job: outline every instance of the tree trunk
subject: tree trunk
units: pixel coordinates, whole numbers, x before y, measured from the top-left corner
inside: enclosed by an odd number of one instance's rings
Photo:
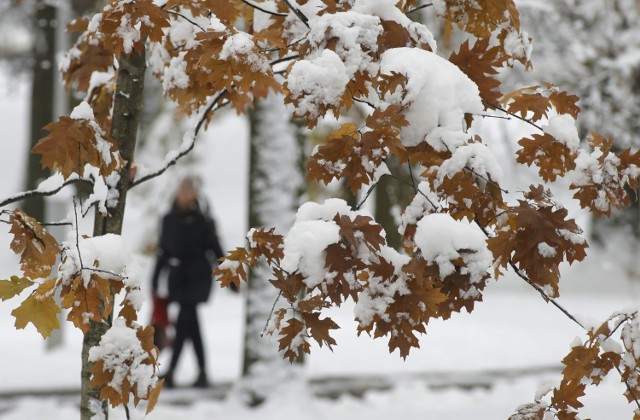
[[[31,150],[40,139],[46,135],[43,127],[54,120],[54,104],[55,44],[56,36],[55,32],[56,8],[40,0],[36,4],[36,11],[33,24],[35,35],[33,50],[33,66],[31,96],[30,145],[28,151],[26,175],[26,190],[35,189],[39,183],[47,174],[42,168],[39,155],[32,154]],[[35,196],[21,204],[25,212],[38,220],[44,220],[45,212],[44,198],[40,196]]]
[[[127,193],[130,181],[130,171],[134,154],[141,111],[144,86],[145,60],[144,49],[140,55],[133,51],[129,57],[122,56],[119,61],[119,70],[115,94],[111,135],[118,144],[120,154],[125,161],[125,167],[120,171],[121,176],[116,188],[119,194],[119,198],[115,207],[109,208],[107,216],[102,216],[96,211],[94,227],[94,236],[104,235],[109,233],[120,234],[122,229]],[[81,420],[90,420],[95,413],[96,409],[101,410],[107,419],[108,415],[108,409],[106,401],[101,401],[99,395],[101,389],[90,387],[90,371],[91,365],[88,361],[89,349],[99,344],[101,337],[108,330],[109,325],[102,323],[92,323],[90,330],[84,337],[82,351]]]
[[[405,208],[409,202],[409,198],[413,192],[412,188],[400,183],[396,180],[384,175],[379,181],[375,191],[375,220],[385,229],[387,240],[387,244],[395,249],[399,249],[401,242],[401,237],[398,231],[398,222],[397,217],[401,208]],[[410,177],[407,168],[399,164],[396,159],[389,159],[388,165],[391,172],[403,178],[409,179]],[[394,214],[397,210],[398,214]]]
[[[284,232],[292,225],[300,198],[303,182],[300,160],[299,127],[292,122],[280,96],[271,94],[267,99],[257,102],[250,116],[251,135],[250,144],[249,190],[249,227],[275,227],[278,232]],[[243,387],[250,405],[257,405],[267,397],[270,389],[285,375],[289,373],[288,364],[277,351],[277,339],[261,338],[262,331],[277,297],[277,292],[268,281],[269,270],[263,266],[258,266],[249,276],[246,310],[246,321],[244,350],[243,377],[250,378]]]

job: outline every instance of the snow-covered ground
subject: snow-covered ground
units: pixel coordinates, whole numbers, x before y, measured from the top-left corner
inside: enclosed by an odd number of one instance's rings
[[[255,409],[244,408],[233,392],[225,401],[199,401],[188,406],[169,405],[162,399],[150,419],[174,419],[184,415],[193,420],[214,418],[237,419],[276,419],[297,417],[304,419],[388,418],[421,419],[487,419],[506,418],[520,404],[532,401],[536,389],[558,378],[547,370],[557,366],[580,329],[515,276],[506,276],[488,286],[484,302],[479,304],[473,314],[460,314],[445,322],[435,322],[429,325],[428,334],[421,339],[421,349],[414,350],[405,362],[396,354],[389,355],[384,340],[356,336],[351,306],[347,305],[331,314],[342,328],[334,335],[339,345],[332,351],[314,346],[300,377],[317,379],[338,376],[385,375],[395,378],[390,391],[369,391],[362,399],[348,396],[333,400],[312,397],[308,386],[302,381],[284,382],[267,403]],[[0,393],[35,390],[72,390],[79,386],[81,333],[69,325],[63,326],[64,345],[49,351],[32,326],[16,332],[10,313],[16,302],[0,303]],[[195,149],[199,159],[196,165],[202,173],[225,246],[229,248],[241,244],[245,230],[246,140],[247,125],[240,119],[227,115],[213,122],[207,137]],[[565,270],[560,302],[572,312],[596,320],[603,319],[615,310],[638,304],[638,292],[622,270],[601,251],[592,249],[586,263]],[[240,373],[243,306],[242,296],[218,289],[210,302],[201,308],[209,362],[208,370],[214,384],[236,380]],[[3,181],[0,185],[0,198],[21,190],[25,144],[28,86],[19,80],[0,77],[0,131],[4,139],[0,163]],[[149,207],[161,208],[167,205],[168,195],[160,186],[132,193],[124,235],[136,244],[143,244],[152,235],[158,212],[150,211]],[[50,398],[23,397],[0,403],[0,419],[61,419],[78,418],[75,402]],[[596,419],[630,419],[632,411],[622,396],[623,386],[611,379],[596,390],[591,390],[585,400],[584,416]],[[457,388],[435,389],[426,386],[436,377],[471,376],[489,371],[503,371],[511,369],[540,369],[540,373],[518,378],[497,379],[490,388],[461,389]],[[9,250],[7,229],[0,229],[0,243],[6,248],[0,255],[0,279],[16,273],[16,259]],[[189,383],[195,376],[195,360],[188,349],[177,373],[177,383]],[[115,410],[112,419],[124,418],[123,410]],[[145,257],[146,266],[150,268],[151,258]],[[141,319],[148,319],[148,307]],[[150,198],[149,191],[158,193]]]

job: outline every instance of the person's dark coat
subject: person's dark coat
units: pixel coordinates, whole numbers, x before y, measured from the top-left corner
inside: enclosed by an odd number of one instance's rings
[[[164,217],[157,261],[152,280],[152,288],[157,291],[160,274],[163,270],[169,270],[168,281],[168,300],[186,304],[195,304],[207,301],[210,293],[213,281],[212,276],[212,267],[218,259],[224,255],[218,239],[213,220],[201,212],[197,206],[181,211],[174,206],[171,212]]]

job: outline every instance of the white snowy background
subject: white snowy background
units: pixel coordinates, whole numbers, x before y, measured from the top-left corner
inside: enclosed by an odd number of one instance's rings
[[[266,404],[254,409],[245,408],[232,390],[224,400],[213,399],[210,394],[182,389],[165,392],[150,419],[174,419],[184,415],[191,419],[343,419],[361,418],[376,419],[506,419],[519,404],[532,401],[536,390],[556,382],[562,359],[580,329],[515,276],[508,275],[488,285],[484,300],[471,315],[458,313],[446,322],[431,322],[418,350],[413,350],[405,362],[396,354],[388,354],[386,341],[356,336],[352,304],[330,313],[341,328],[334,334],[338,344],[333,351],[313,347],[298,379],[280,384]],[[32,326],[16,332],[10,312],[18,302],[0,302],[0,419],[77,419],[77,397],[23,396],[31,392],[67,392],[79,389],[81,333],[70,325],[63,325],[63,345],[50,351]],[[241,245],[246,229],[247,122],[230,113],[218,115],[197,145],[188,171],[200,174],[225,248]],[[590,247],[586,263],[564,269],[560,303],[585,319],[602,320],[615,310],[637,305],[639,291],[614,256]],[[243,323],[243,297],[218,288],[200,312],[206,343],[209,376],[215,386],[237,381],[241,367]],[[2,139],[0,198],[22,190],[28,119],[29,86],[25,79],[1,72],[0,77],[0,131]],[[178,168],[150,187],[135,189],[130,196],[123,234],[137,252],[153,239],[160,212],[168,207],[173,185],[171,178],[185,169]],[[632,409],[622,395],[624,388],[614,376],[597,389],[588,389],[583,416],[595,419],[631,419]],[[382,377],[392,385],[390,390],[366,392],[362,399],[344,394],[336,399],[318,398],[304,379],[329,379],[343,376],[373,384]],[[514,176],[512,162],[507,157],[513,145],[502,144],[500,131],[524,129],[512,120],[506,128],[487,121],[481,125],[490,146],[498,146],[497,155],[511,190],[526,189],[532,175]],[[8,227],[0,226],[0,244],[5,244],[0,256],[0,279],[17,272],[17,258],[9,251]],[[196,363],[188,346],[177,372],[177,384],[187,384],[196,377]],[[143,283],[146,287],[153,259],[141,255]],[[573,206],[568,206],[586,229],[587,218]],[[452,383],[488,385],[483,387],[440,387]],[[123,409],[117,409],[110,418],[126,418]],[[144,306],[142,320],[149,319],[149,307]],[[83,233],[90,233],[90,221],[86,220]],[[189,405],[175,404],[183,397]],[[167,363],[167,353],[160,360]]]

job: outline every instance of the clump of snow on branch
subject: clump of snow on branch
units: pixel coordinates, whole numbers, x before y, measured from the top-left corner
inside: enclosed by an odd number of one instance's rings
[[[251,70],[258,72],[267,72],[271,69],[269,64],[262,55],[256,53],[256,47],[251,36],[245,32],[239,32],[228,37],[225,42],[219,55],[219,59],[227,61],[245,61],[251,65]]]
[[[483,109],[477,85],[456,66],[449,61],[431,52],[414,48],[396,48],[384,52],[381,59],[381,72],[385,74],[400,73],[408,78],[404,92],[397,91],[384,97],[384,104],[400,104],[409,108],[403,113],[410,124],[402,128],[402,141],[405,146],[415,146],[426,140],[438,151],[451,149],[450,144],[459,144],[460,135],[464,133],[466,125],[464,119],[465,113],[480,113]],[[438,128],[442,132],[437,141],[432,144],[428,137],[431,132]]]
[[[383,32],[383,28],[378,17],[351,11],[332,14],[327,14],[311,21],[310,26],[309,42],[316,49],[323,51],[329,41],[336,44],[333,49],[344,63],[349,79],[358,71],[373,73],[377,72],[377,66],[373,61],[371,54],[376,52],[378,48],[378,37]]]
[[[361,327],[365,327],[371,324],[374,320],[376,316],[387,322],[393,322],[387,312],[390,305],[396,300],[398,295],[406,295],[410,293],[406,283],[406,277],[402,271],[402,267],[411,261],[411,257],[399,253],[392,248],[385,246],[381,248],[380,255],[394,266],[393,277],[397,279],[391,283],[388,279],[381,276],[371,275],[368,280],[366,288],[359,294],[357,302],[354,309],[354,314],[355,318]]]
[[[559,142],[567,146],[570,150],[575,152],[579,148],[580,140],[575,123],[575,119],[570,115],[566,114],[560,114],[550,118],[548,124],[542,127],[544,132],[549,134],[555,138]]]
[[[433,35],[426,26],[418,22],[413,21],[396,6],[397,0],[356,0],[353,5],[352,11],[356,12],[376,16],[383,20],[396,22],[406,29],[414,40],[419,44],[428,45],[434,53],[437,51],[437,46]]]
[[[92,347],[89,351],[89,361],[93,363],[102,361],[104,365],[103,371],[113,373],[113,377],[107,385],[122,394],[123,390],[123,385],[126,380],[132,389],[136,391],[136,396],[141,399],[148,398],[149,389],[155,387],[158,381],[155,365],[149,363],[149,354],[143,347],[137,334],[138,328],[127,326],[124,318],[117,318],[110,329],[103,335],[98,346]],[[155,359],[158,355],[152,355]]]
[[[58,273],[63,283],[70,281],[77,273],[81,274],[85,287],[89,284],[92,275],[97,274],[103,279],[121,281],[127,289],[127,300],[138,310],[145,299],[140,290],[141,284],[140,277],[141,267],[139,262],[132,256],[132,252],[127,242],[121,235],[107,234],[101,236],[85,238],[79,237],[77,247],[75,239],[63,242],[64,257],[58,269]]]
[[[469,274],[471,283],[479,282],[485,277],[493,261],[492,255],[487,246],[485,237],[478,227],[465,220],[456,220],[447,214],[428,214],[418,222],[414,240],[426,261],[438,265],[441,278],[445,278],[455,272],[455,267],[451,261],[461,258],[465,264],[462,274]]]
[[[500,165],[492,153],[486,145],[482,143],[472,143],[464,146],[461,146],[455,150],[451,158],[446,160],[438,169],[437,174],[438,181],[441,182],[446,177],[451,177],[465,168],[472,170],[479,178],[479,183],[489,179],[495,182],[500,183],[502,179],[502,170]]]
[[[333,51],[326,49],[317,57],[309,60],[298,60],[290,70],[287,80],[290,96],[293,100],[300,98],[296,111],[301,114],[308,113],[313,117],[321,116],[319,108],[329,106],[335,106],[339,104],[349,80],[346,67],[338,55]]]
[[[284,240],[284,251],[285,255],[281,265],[283,269],[289,272],[293,272],[298,271],[305,276],[305,284],[311,288],[316,286],[321,283],[325,278],[325,250],[327,246],[340,240],[339,227],[336,223],[330,220],[296,220]],[[316,204],[314,203],[306,203],[303,207],[308,204]]]

